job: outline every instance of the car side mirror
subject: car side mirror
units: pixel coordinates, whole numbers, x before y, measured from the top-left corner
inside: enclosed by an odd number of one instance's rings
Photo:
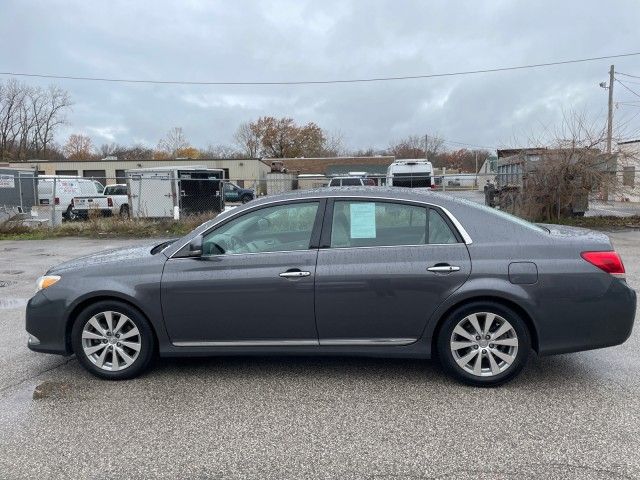
[[[188,255],[190,257],[200,257],[203,253],[203,239],[202,235],[199,235],[193,239],[189,244],[189,248]]]

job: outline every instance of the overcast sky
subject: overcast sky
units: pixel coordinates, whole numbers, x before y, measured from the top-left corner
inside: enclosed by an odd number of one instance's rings
[[[254,81],[317,80],[424,74],[528,64],[640,51],[640,5],[636,0],[622,1],[401,1],[302,1],[104,1],[2,0],[0,10],[0,70],[63,75],[197,81]],[[238,124],[264,115],[289,116],[300,122],[314,121],[329,131],[339,131],[350,148],[385,147],[393,140],[409,134],[437,133],[446,139],[488,146],[513,146],[514,139],[526,139],[531,131],[540,131],[560,120],[563,110],[575,109],[605,121],[607,94],[597,83],[607,80],[609,61],[446,78],[360,84],[289,86],[157,86],[73,81],[22,79],[32,85],[58,84],[70,92],[74,103],[67,128],[60,132],[60,142],[73,131],[90,134],[96,146],[106,142],[155,144],[172,126],[182,126],[189,140],[197,147],[229,143]],[[639,134],[640,108],[629,105],[616,108],[616,120],[626,126],[625,135]],[[640,76],[640,56],[615,60],[616,70]],[[617,85],[616,101],[640,100]],[[639,79],[627,84],[640,93]]]

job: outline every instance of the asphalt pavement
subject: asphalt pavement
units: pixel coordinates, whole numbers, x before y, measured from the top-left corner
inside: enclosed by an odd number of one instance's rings
[[[640,335],[637,329],[622,346],[575,354],[531,359],[520,378],[498,389],[479,389],[463,386],[446,377],[434,362],[406,360],[284,357],[160,360],[142,378],[121,382],[100,381],[84,371],[75,359],[34,353],[27,349],[24,328],[24,303],[33,294],[35,279],[51,265],[87,253],[142,241],[118,240],[61,239],[49,241],[0,241],[0,478],[265,478],[371,479],[488,478],[505,479],[528,478],[589,479],[640,478]],[[629,284],[640,287],[640,232],[619,232],[610,234],[627,267]]]

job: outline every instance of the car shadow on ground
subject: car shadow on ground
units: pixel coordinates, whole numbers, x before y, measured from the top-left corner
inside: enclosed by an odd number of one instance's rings
[[[149,372],[144,375],[148,378],[178,375],[183,379],[191,377],[196,378],[219,376],[227,379],[231,376],[237,375],[244,379],[257,378],[268,379],[306,376],[316,380],[362,382],[372,381],[379,382],[393,381],[416,382],[435,386],[450,385],[461,385],[446,374],[437,360],[356,357],[344,356],[238,356],[187,358],[158,358]],[[547,357],[538,357],[533,351],[527,364],[520,376],[507,384],[512,387],[525,388],[536,385],[546,388],[563,387],[569,384],[591,384],[600,380],[597,372],[591,371],[589,362],[577,355],[563,355]]]

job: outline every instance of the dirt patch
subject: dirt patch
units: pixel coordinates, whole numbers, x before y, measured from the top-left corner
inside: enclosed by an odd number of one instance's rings
[[[48,398],[60,398],[66,396],[71,389],[71,385],[67,383],[60,382],[44,381],[35,387],[33,394],[33,399],[36,400]]]

